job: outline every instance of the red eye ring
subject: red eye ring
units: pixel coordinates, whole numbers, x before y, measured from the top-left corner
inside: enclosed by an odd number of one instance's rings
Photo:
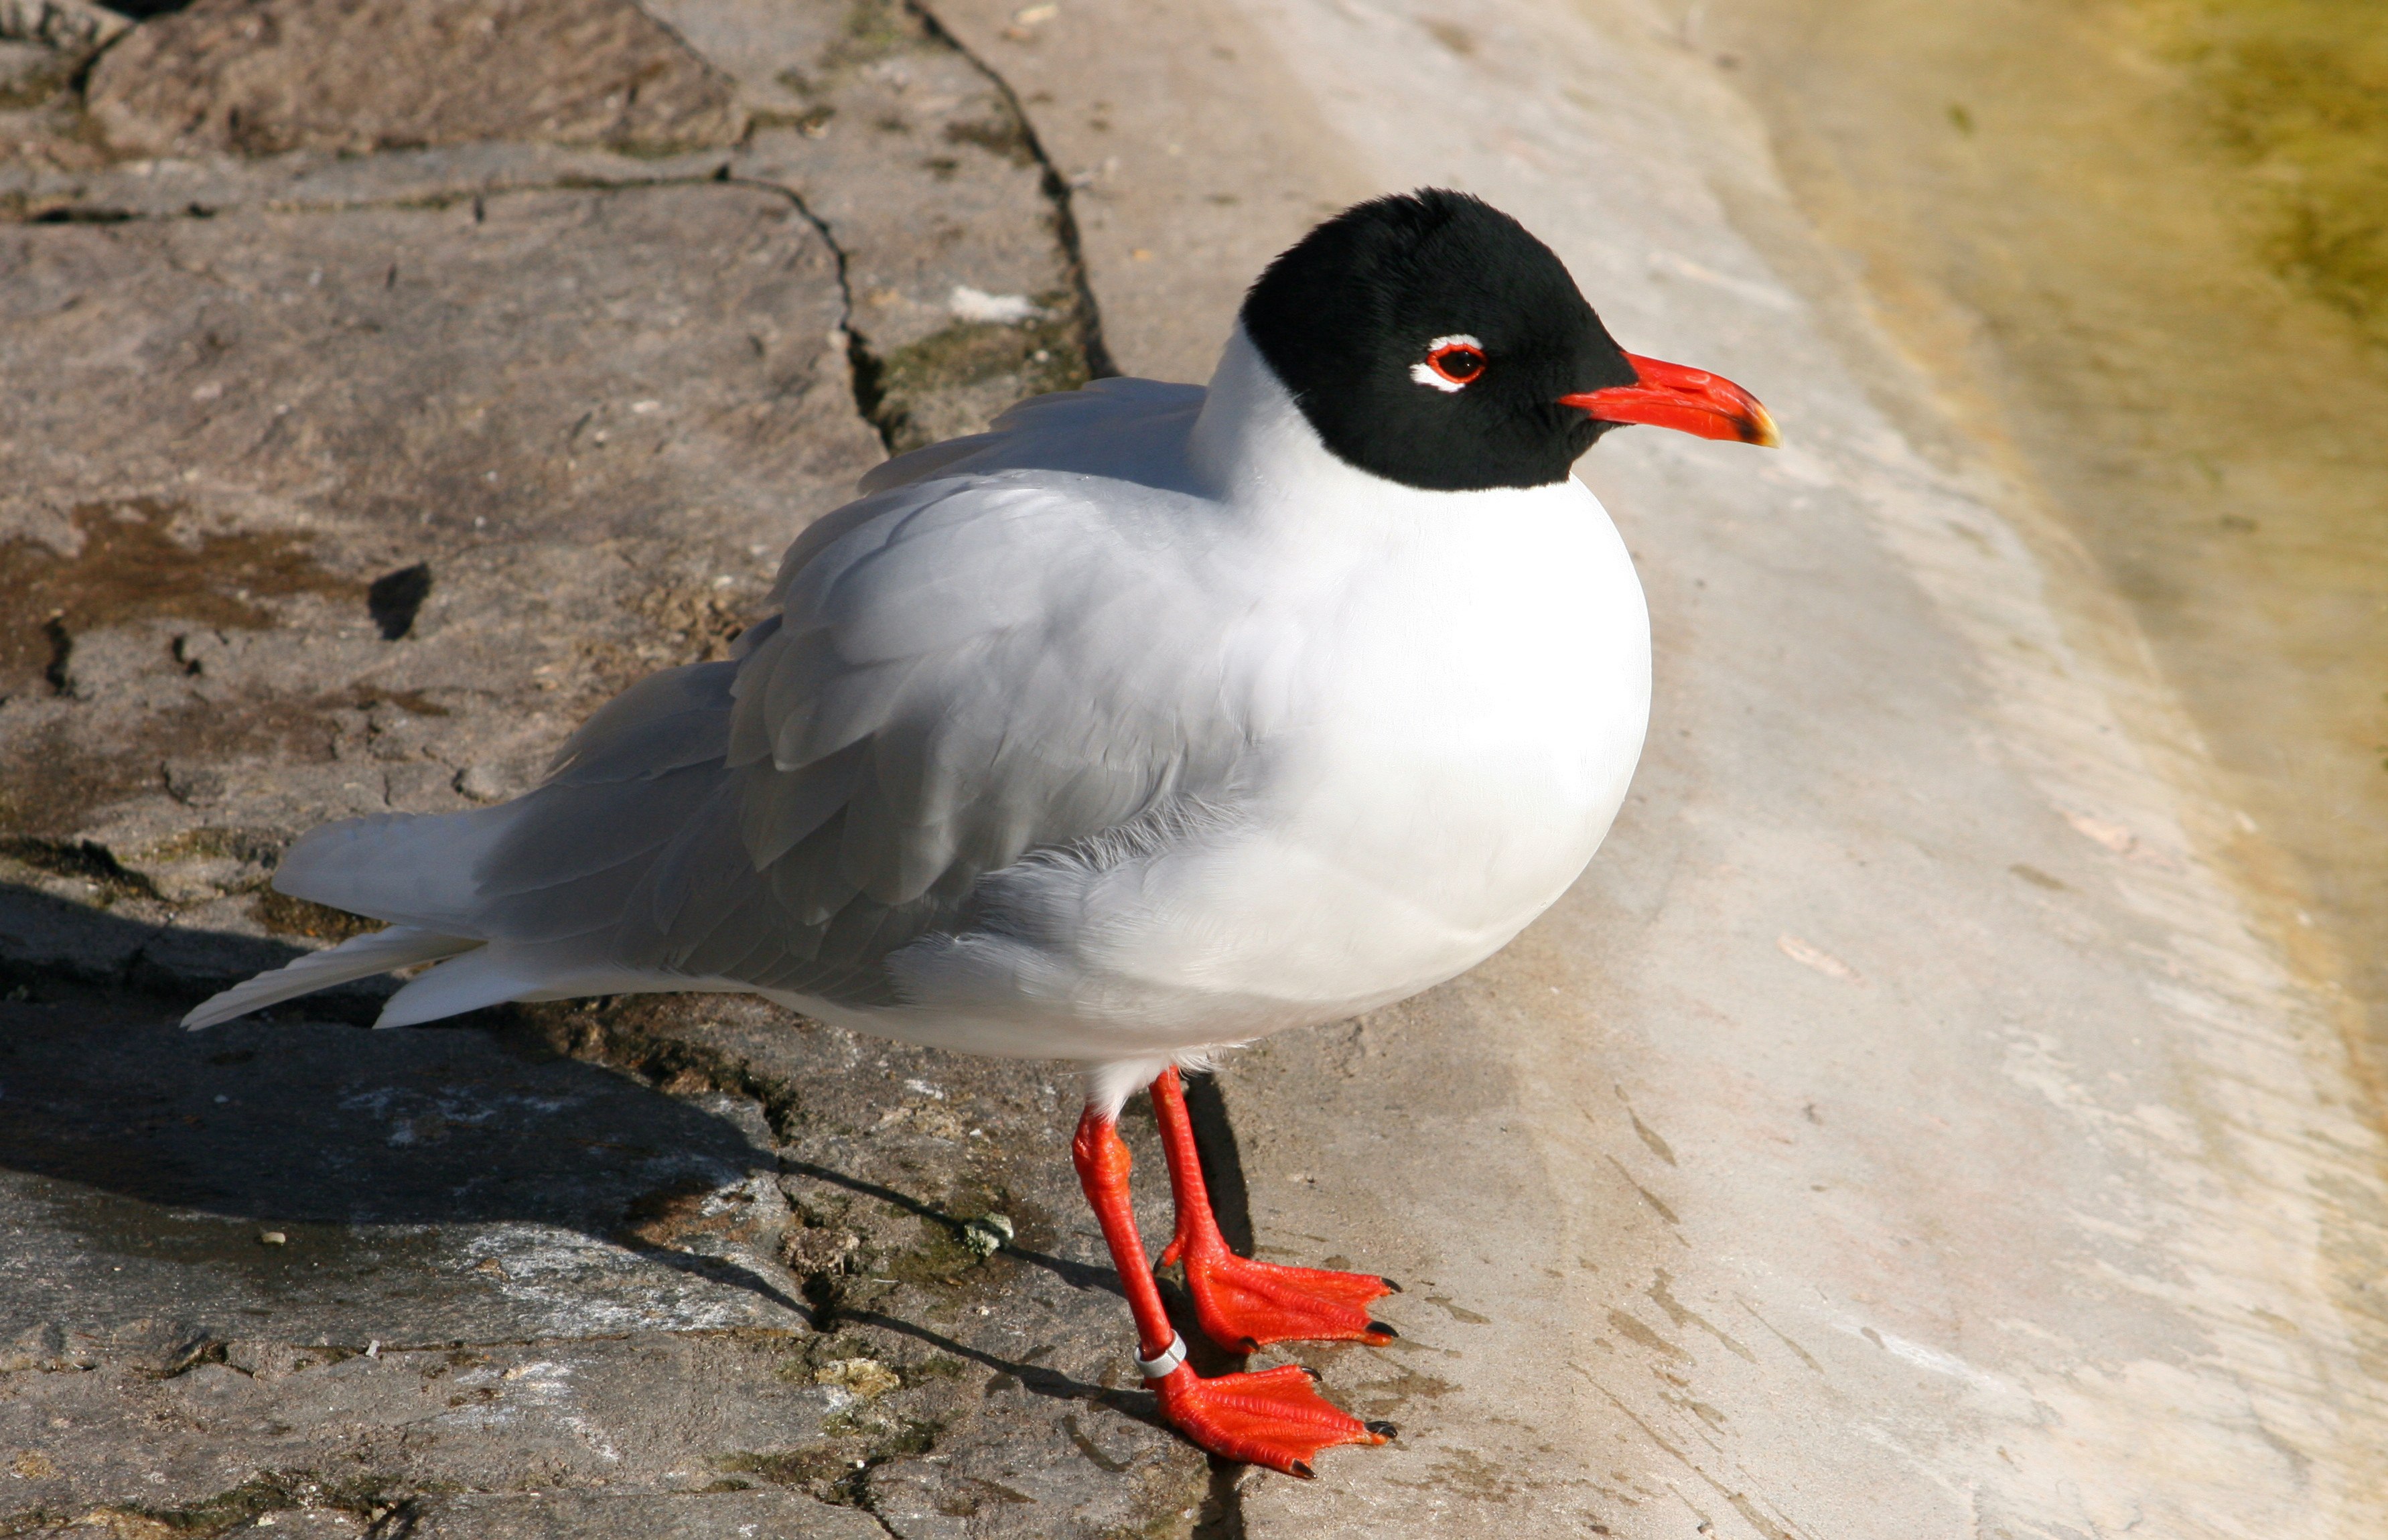
[[[1427,356],[1427,364],[1435,374],[1454,386],[1465,386],[1482,374],[1487,362],[1481,348],[1469,342],[1454,341],[1441,344],[1431,349]]]

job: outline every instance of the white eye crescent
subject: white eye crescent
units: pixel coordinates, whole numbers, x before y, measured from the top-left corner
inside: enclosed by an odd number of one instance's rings
[[[1488,362],[1481,342],[1472,335],[1457,334],[1435,337],[1428,346],[1426,359],[1412,365],[1409,373],[1414,381],[1446,393],[1456,393],[1481,375]]]

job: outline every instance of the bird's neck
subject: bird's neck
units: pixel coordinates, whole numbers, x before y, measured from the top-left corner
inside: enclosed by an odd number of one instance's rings
[[[1212,495],[1229,505],[1254,509],[1342,484],[1374,480],[1328,452],[1293,399],[1238,322],[1231,333],[1210,383],[1203,407],[1189,432],[1188,449],[1189,466]]]

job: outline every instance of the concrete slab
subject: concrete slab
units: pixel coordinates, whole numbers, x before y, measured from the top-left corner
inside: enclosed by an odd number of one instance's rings
[[[1264,1254],[1312,1261],[1327,1251],[1416,1282],[1386,1309],[1408,1335],[1396,1347],[1312,1355],[1356,1406],[1403,1423],[1399,1445],[1329,1460],[1317,1483],[1248,1483],[1239,1517],[1251,1535],[1718,1534],[2352,1535],[2384,1522],[2381,1152],[2376,1111],[2318,980],[2299,977],[2214,859],[2239,827],[2123,615],[1867,322],[1861,295],[1810,232],[1772,172],[1764,134],[1669,11],[1634,6],[1173,6],[1173,32],[1266,38],[1269,57],[1226,71],[1194,49],[1170,55],[1171,104],[1233,100],[1233,74],[1291,82],[1329,140],[1277,139],[1258,179],[1278,186],[1457,185],[1518,212],[1556,245],[1628,346],[1733,374],[1774,407],[1792,447],[1772,457],[1629,434],[1583,464],[1637,552],[1658,626],[1659,706],[1633,800],[1586,882],[1503,958],[1405,1008],[1251,1050],[1226,1075]],[[1091,122],[1142,14],[1070,6],[1015,47],[1056,97],[1047,131],[1063,157],[1093,155]],[[1091,263],[1122,356],[1137,357],[1134,248]],[[1230,298],[1193,287],[1150,344],[1222,327]],[[953,6],[974,46],[997,50],[1008,22],[994,6]],[[1122,198],[1123,231],[1167,229],[1182,204],[1144,213]],[[1193,109],[1171,131],[1199,139],[1214,122]]]
[[[949,0],[934,8],[943,24],[1012,86],[1071,193],[1081,241],[1105,318],[1107,343],[1121,372],[1162,379],[1207,380],[1243,291],[1266,262],[1320,219],[1378,189],[1366,156],[1338,134],[1263,19],[1204,1],[1058,6],[1051,14],[995,0]]]

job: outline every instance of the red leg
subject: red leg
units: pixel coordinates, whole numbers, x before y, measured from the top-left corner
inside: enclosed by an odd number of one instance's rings
[[[1228,1352],[1241,1352],[1287,1340],[1357,1341],[1381,1346],[1398,1335],[1388,1324],[1371,1318],[1365,1304],[1398,1290],[1391,1280],[1378,1276],[1275,1265],[1238,1256],[1226,1244],[1208,1197],[1177,1070],[1172,1066],[1154,1082],[1150,1091],[1170,1169],[1176,1217],[1175,1237],[1161,1257],[1162,1265],[1182,1260],[1199,1319],[1206,1334]]]
[[[1200,1379],[1184,1361],[1184,1346],[1167,1317],[1137,1228],[1129,1195],[1130,1153],[1117,1134],[1115,1120],[1089,1105],[1073,1139],[1073,1156],[1085,1192],[1100,1223],[1137,1323],[1139,1359],[1166,1419],[1196,1445],[1214,1454],[1305,1477],[1314,1473],[1309,1463],[1322,1448],[1347,1444],[1383,1444],[1391,1432],[1389,1425],[1371,1427],[1332,1406],[1312,1389],[1309,1371],[1292,1364],[1263,1371]]]

